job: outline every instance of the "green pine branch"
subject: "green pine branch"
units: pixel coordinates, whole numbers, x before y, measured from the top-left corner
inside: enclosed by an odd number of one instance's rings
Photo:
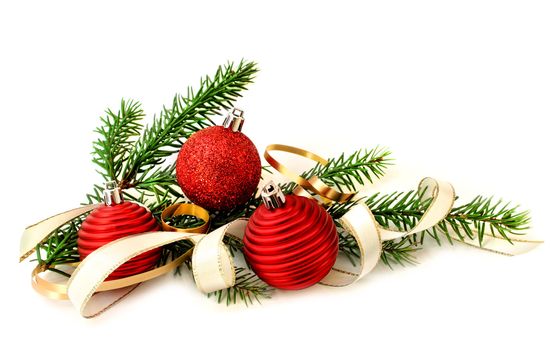
[[[391,165],[392,159],[390,157],[391,152],[385,148],[376,146],[374,149],[356,151],[347,156],[343,152],[339,157],[329,159],[326,165],[318,163],[312,168],[300,175],[305,179],[309,179],[314,176],[318,177],[328,185],[336,187],[340,192],[346,189],[356,192],[358,185],[363,185],[367,182],[372,183],[375,178],[380,179],[385,173],[386,168]],[[286,193],[291,193],[297,185],[293,182],[281,185],[282,190]]]
[[[500,199],[496,201],[491,197],[487,198],[479,195],[467,204],[453,209],[445,221],[448,223],[448,226],[440,224],[438,229],[448,236],[447,231],[451,229],[455,230],[459,235],[462,232],[470,238],[474,238],[477,234],[477,239],[480,245],[482,244],[484,237],[489,234],[494,237],[499,236],[511,243],[510,235],[520,235],[525,234],[530,227],[531,218],[529,211],[520,211],[518,205],[512,206],[510,202],[504,202]],[[464,235],[460,235],[462,240]]]
[[[505,203],[501,200],[496,201],[492,198],[478,196],[466,204],[453,208],[447,217],[437,225],[431,229],[416,235],[414,239],[422,245],[425,237],[431,237],[440,244],[441,238],[445,238],[449,243],[453,242],[450,233],[454,232],[462,239],[466,236],[472,239],[476,238],[481,245],[486,234],[501,237],[511,243],[510,236],[523,234],[529,227],[530,221],[529,211],[520,211],[518,206],[513,206],[509,203]],[[366,203],[372,211],[380,225],[387,227],[393,226],[399,230],[407,230],[416,224],[427,208],[430,202],[429,200],[421,200],[421,194],[416,191],[404,192],[396,192],[385,195],[376,194],[367,199]]]
[[[378,147],[368,150],[359,150],[346,157],[343,153],[339,157],[329,160],[328,164],[324,166],[318,165],[314,167],[317,168],[318,176],[328,185],[337,187],[341,191],[346,188],[352,191],[357,191],[357,185],[365,185],[365,183],[373,183],[373,177],[380,179],[385,173],[387,166],[391,164],[392,159],[389,157],[391,152],[384,148]]]
[[[481,246],[487,234],[496,237],[500,237],[512,243],[511,236],[524,234],[530,224],[530,216],[528,211],[520,211],[518,206],[513,206],[500,200],[496,201],[492,198],[478,196],[466,204],[453,208],[447,217],[433,228],[410,236],[402,240],[384,242],[382,261],[388,265],[392,263],[415,263],[413,253],[424,244],[425,238],[431,238],[440,245],[445,238],[451,245],[453,241],[451,233],[455,233],[460,239],[468,238],[477,240]],[[423,194],[415,191],[395,192],[388,194],[375,194],[368,198],[365,202],[373,213],[378,223],[383,227],[405,231],[415,226],[430,204],[430,200],[421,200]],[[359,252],[352,237],[347,234],[341,238],[340,250],[352,260],[359,257]],[[335,211],[335,216],[340,217],[347,211],[350,204],[345,203],[345,207],[341,206]]]
[[[94,130],[100,136],[93,144],[93,162],[98,165],[101,169],[100,173],[105,181],[116,180],[120,176],[123,166],[126,162],[130,151],[136,138],[139,136],[142,128],[141,120],[145,115],[139,102],[131,100],[125,101],[123,98],[120,105],[120,110],[116,113],[109,109],[106,110],[106,116],[100,117],[102,125]]]
[[[256,301],[261,304],[261,299],[270,298],[273,291],[273,288],[269,286],[257,277],[256,274],[249,269],[240,267],[235,268],[236,276],[236,282],[234,286],[213,292],[208,294],[208,297],[214,296],[219,303],[225,301],[226,305],[235,304],[239,301],[244,302],[246,306],[248,306]]]
[[[393,264],[398,264],[402,266],[406,264],[416,264],[417,261],[414,255],[415,252],[421,249],[420,247],[409,240],[403,239],[405,240],[383,242],[383,250],[381,254],[381,260],[383,263],[391,268]]]

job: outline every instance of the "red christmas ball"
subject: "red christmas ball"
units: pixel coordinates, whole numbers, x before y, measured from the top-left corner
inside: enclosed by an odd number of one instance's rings
[[[229,210],[248,201],[258,186],[261,173],[261,162],[257,149],[250,139],[239,130],[242,125],[242,112],[240,116],[234,115],[226,120],[225,126],[213,126],[194,133],[184,144],[179,152],[176,164],[176,174],[178,183],[186,197],[195,203],[209,210]],[[239,110],[233,110],[233,114]]]
[[[80,260],[84,259],[92,252],[100,247],[117,239],[138,233],[158,231],[160,226],[151,213],[145,208],[135,203],[129,202],[121,202],[120,194],[117,193],[118,189],[111,189],[108,193],[114,197],[104,197],[107,198],[116,198],[117,200],[105,205],[100,206],[91,212],[83,222],[79,231],[77,243]],[[126,262],[110,274],[107,280],[127,277],[133,275],[147,271],[153,268],[160,257],[161,249],[157,248],[141,254]]]
[[[327,275],[336,260],[338,252],[338,234],[332,218],[327,212],[312,199],[292,195],[280,196],[285,199],[275,200],[279,207],[261,205],[251,217],[245,231],[244,242],[244,252],[247,262],[255,272],[263,281],[272,286],[281,289],[293,290],[306,288],[318,282]]]

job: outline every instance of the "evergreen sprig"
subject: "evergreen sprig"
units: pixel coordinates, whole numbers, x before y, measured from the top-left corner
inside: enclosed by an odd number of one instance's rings
[[[530,222],[529,211],[519,211],[517,206],[513,206],[500,200],[496,201],[490,197],[478,196],[466,204],[453,208],[447,217],[431,229],[412,235],[402,240],[384,242],[382,261],[388,265],[395,262],[399,264],[416,262],[413,253],[423,245],[426,237],[434,239],[441,246],[443,237],[451,244],[453,244],[452,232],[462,240],[466,238],[475,239],[481,244],[487,234],[496,237],[500,237],[512,243],[511,236],[516,235],[521,235],[529,228]],[[405,231],[415,226],[430,204],[430,200],[422,200],[423,194],[415,191],[395,192],[388,194],[377,193],[369,197],[365,202],[373,213],[378,223],[383,227]],[[359,253],[355,241],[349,234],[340,237],[340,250],[347,256],[351,258],[359,258]],[[338,217],[346,213],[350,204],[345,203],[345,207],[341,207],[335,212]]]
[[[357,190],[357,185],[363,185],[367,182],[372,183],[376,177],[378,179],[384,175],[387,167],[391,165],[392,159],[390,157],[391,153],[388,149],[378,146],[374,148],[356,151],[347,156],[343,153],[338,157],[328,159],[328,163],[325,165],[318,163],[312,168],[301,174],[302,178],[309,179],[314,176],[317,176],[329,186],[334,186],[341,191],[346,188],[352,191]],[[281,185],[282,190],[286,193],[291,193],[296,186],[293,182]]]
[[[139,136],[142,128],[141,122],[145,114],[139,102],[131,100],[125,101],[124,98],[121,102],[119,111],[116,113],[109,109],[106,110],[106,116],[100,117],[102,125],[94,130],[100,136],[93,144],[93,162],[98,165],[101,169],[100,173],[105,181],[116,180],[121,174],[122,168],[126,161],[135,139]]]
[[[225,301],[226,305],[235,304],[239,301],[244,302],[246,306],[255,302],[261,303],[261,299],[270,298],[274,289],[259,279],[250,269],[239,267],[235,268],[236,276],[236,281],[235,285],[226,289],[216,291],[208,294],[208,297],[214,296],[217,299],[218,303]]]
[[[481,245],[485,236],[489,234],[494,237],[499,236],[511,243],[510,235],[522,235],[529,229],[531,220],[529,211],[520,211],[518,205],[512,206],[510,202],[505,202],[501,199],[496,201],[491,197],[487,198],[479,195],[470,202],[462,206],[453,209],[446,219],[451,229],[459,233],[463,228],[463,233],[472,239],[476,234],[479,244]],[[448,227],[441,224],[439,230],[448,236]]]
[[[380,178],[385,174],[385,170],[391,163],[392,159],[389,158],[391,152],[384,148],[376,147],[369,150],[359,150],[346,157],[343,152],[338,158],[329,159],[328,165],[322,166],[319,164],[316,165],[318,176],[328,185],[337,187],[341,191],[344,187],[352,191],[357,191],[357,184],[364,186],[366,182],[373,183],[373,177]]]
[[[417,245],[406,239],[396,241],[389,241],[383,242],[383,249],[381,255],[381,261],[385,264],[391,268],[393,264],[398,264],[403,266],[406,264],[416,264],[417,261],[413,253],[417,251],[422,248]]]
[[[451,232],[455,233],[462,239],[466,236],[472,239],[476,238],[481,245],[485,236],[488,232],[493,236],[499,236],[511,243],[510,236],[522,234],[529,228],[530,218],[528,211],[519,211],[517,206],[512,207],[510,203],[505,203],[501,200],[496,201],[492,198],[477,196],[471,201],[461,206],[453,208],[446,218],[434,227],[413,237],[414,241],[422,244],[425,237],[432,237],[439,245],[443,236],[452,244]],[[430,200],[421,200],[422,194],[415,191],[410,191],[406,193],[398,192],[382,195],[377,193],[366,200],[368,206],[374,214],[380,225],[387,227],[393,226],[400,230],[406,230],[414,226],[430,204]]]

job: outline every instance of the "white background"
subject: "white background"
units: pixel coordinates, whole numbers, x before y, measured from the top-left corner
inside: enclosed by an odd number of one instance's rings
[[[154,348],[342,348],[346,349],[491,348],[557,349],[557,263],[557,127],[552,126],[559,113],[558,9],[554,1],[444,1],[326,2],[283,1],[271,6],[261,2],[118,2],[95,1],[87,5],[75,2],[41,1],[2,2],[0,6],[0,92],[2,175],[2,292],[1,296],[2,348]],[[90,160],[92,134],[105,107],[117,108],[121,97],[140,99],[150,117],[203,74],[213,74],[218,64],[243,58],[257,61],[262,71],[238,105],[246,111],[245,133],[251,137],[261,152],[268,143],[282,143],[307,148],[328,157],[378,144],[390,147],[396,160],[385,180],[374,185],[375,191],[410,190],[425,175],[451,180],[463,201],[479,193],[508,199],[533,212],[533,234],[547,241],[541,248],[513,259],[462,246],[429,246],[417,255],[422,264],[392,271],[382,266],[357,284],[339,289],[318,286],[297,292],[276,292],[273,299],[253,307],[219,305],[198,292],[190,278],[163,277],[145,284],[119,305],[97,319],[83,320],[69,303],[46,300],[31,289],[29,279],[32,263],[17,264],[19,237],[26,225],[79,204],[92,184],[100,181]]]

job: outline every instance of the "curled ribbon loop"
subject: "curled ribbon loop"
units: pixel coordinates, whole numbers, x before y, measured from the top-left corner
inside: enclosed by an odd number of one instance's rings
[[[201,239],[195,247],[192,259],[192,269],[195,281],[199,289],[204,293],[208,293],[230,287],[235,284],[235,268],[232,257],[228,249],[223,242],[223,239],[226,234],[242,240],[243,234],[248,221],[244,219],[238,219],[217,229]]]
[[[290,146],[278,144],[272,144],[267,147],[264,153],[264,157],[270,165],[299,185],[299,188],[293,192],[299,195],[303,195],[309,197],[316,193],[328,202],[333,201],[342,203],[351,200],[355,194],[354,192],[346,193],[342,193],[331,187],[326,185],[322,180],[315,176],[308,180],[297,174],[277,161],[270,155],[270,151],[281,151],[301,156],[312,160],[322,165],[327,165],[329,161],[309,151]],[[307,191],[307,194],[302,194],[303,190]]]
[[[337,260],[332,269],[320,282],[321,284],[338,287],[345,286],[355,282],[370,272],[377,264],[381,256],[382,248],[382,244],[379,227],[367,206],[361,203],[359,203],[351,209],[343,216],[339,219],[344,229],[356,239],[360,253],[360,263],[358,272],[350,272],[341,267],[341,262]]]
[[[455,196],[453,188],[449,183],[437,181],[431,178],[425,178],[420,182],[418,191],[423,194],[423,200],[432,200],[428,208],[415,226],[407,231],[394,231],[383,229],[376,221],[373,214],[365,204],[360,203],[348,211],[340,220],[345,230],[354,237],[358,245],[361,258],[358,273],[346,271],[340,266],[340,262],[336,262],[330,273],[320,283],[331,286],[345,286],[358,280],[370,272],[377,264],[380,259],[382,251],[382,241],[393,240],[417,233],[435,226],[446,217],[452,208]]]
[[[210,219],[209,213],[201,207],[194,204],[186,203],[176,203],[166,208],[161,214],[161,225],[164,231],[170,231],[188,233],[206,233],[209,227]],[[205,222],[199,226],[188,228],[179,228],[169,225],[166,221],[166,219],[176,216],[180,216],[181,215],[187,215],[194,216]]]
[[[432,178],[424,178],[420,183],[418,187],[418,193],[421,193],[421,201],[431,200],[430,204],[423,215],[415,226],[410,231],[394,231],[380,228],[381,241],[387,241],[402,238],[428,229],[436,225],[441,221],[445,219],[452,209],[455,198],[455,191],[451,184],[446,182],[436,180]]]

